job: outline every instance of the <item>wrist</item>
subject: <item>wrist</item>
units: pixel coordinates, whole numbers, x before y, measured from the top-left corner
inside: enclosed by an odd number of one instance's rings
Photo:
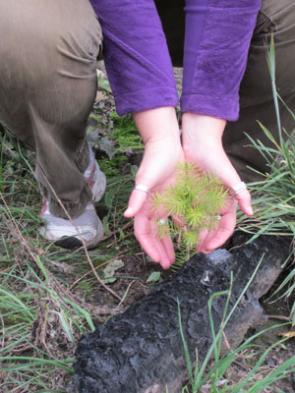
[[[185,157],[189,160],[196,158],[200,159],[207,156],[208,153],[217,154],[221,151],[223,151],[222,140],[222,135],[227,121],[213,117],[189,113],[184,113],[182,117],[182,144]]]
[[[226,124],[225,120],[209,116],[187,112],[182,115],[182,130],[183,134],[189,134],[195,139],[204,139],[209,140],[213,139],[217,140],[221,140]]]
[[[134,120],[145,145],[151,143],[160,142],[162,141],[181,145],[180,144],[180,135],[178,123],[176,115],[175,108],[171,107],[163,107],[135,113],[133,115]]]

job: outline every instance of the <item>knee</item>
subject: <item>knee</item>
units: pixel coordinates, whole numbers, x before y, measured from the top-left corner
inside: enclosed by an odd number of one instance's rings
[[[93,9],[88,1],[82,0],[44,1],[40,2],[33,0],[28,0],[24,2],[11,1],[11,5],[7,6],[6,2],[0,0],[0,35],[8,38],[0,43],[0,54],[5,63],[9,62],[18,67],[20,73],[24,76],[37,72],[42,74],[42,70],[48,72],[57,62],[61,63],[60,55],[66,55],[88,63],[95,62],[102,42],[102,35],[100,26]],[[5,17],[1,18],[2,6]]]
[[[288,44],[289,43],[294,45],[295,41],[295,4],[294,0],[283,0],[279,1],[275,0],[263,0],[261,9],[258,16],[253,38],[253,43],[256,45],[266,46],[270,41],[271,36],[273,35],[276,42],[277,47]]]
[[[75,13],[80,11],[74,6],[81,3],[88,4],[84,1],[73,1],[72,5],[65,10],[61,7],[59,11],[63,11],[63,17],[59,17],[53,24],[51,18],[44,20],[45,25],[40,32],[34,32],[37,36],[39,51],[43,51],[43,58],[46,58],[47,70],[49,66],[53,72],[79,79],[89,77],[89,72],[93,76],[96,66],[96,60],[100,52],[102,41],[102,34],[100,25],[92,9],[84,10],[78,19]]]
[[[271,41],[273,35],[275,44],[276,79],[277,87],[281,95],[285,97],[294,90],[294,84],[292,72],[295,61],[295,5],[294,0],[283,0],[279,2],[276,0],[264,0],[262,3],[262,8],[258,16],[256,26],[251,44],[246,72],[241,87],[241,106],[247,106],[272,100],[272,93],[270,77],[267,61],[267,54]]]

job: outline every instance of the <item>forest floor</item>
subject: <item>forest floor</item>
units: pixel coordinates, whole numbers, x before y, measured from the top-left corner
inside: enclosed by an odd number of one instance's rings
[[[140,139],[130,118],[119,119],[114,111],[114,105],[107,80],[102,73],[98,77],[100,86],[94,108],[89,120],[88,133],[89,140],[93,143],[96,157],[108,180],[107,190],[102,200],[97,206],[97,211],[103,222],[106,236],[97,249],[88,251],[83,248],[70,252],[43,241],[38,232],[41,202],[38,188],[33,176],[34,154],[26,150],[4,131],[0,133],[1,144],[0,157],[0,393],[51,393],[65,393],[73,371],[74,350],[80,337],[115,314],[123,311],[132,303],[149,292],[154,283],[164,278],[172,272],[164,273],[144,255],[133,236],[132,222],[124,219],[122,213],[126,206],[143,148]],[[284,362],[294,357],[294,341],[279,342],[281,333],[288,332],[289,303],[285,299],[279,303],[267,304],[267,311],[275,317],[268,324],[275,325],[282,322],[286,324],[260,337],[254,346],[243,351],[227,369],[220,384],[220,392],[234,392],[234,386],[249,376],[261,355],[270,347],[269,353],[257,368],[249,383],[249,390],[254,381],[262,380]],[[287,373],[281,380],[274,382],[271,387],[264,387],[254,392],[271,393],[290,393],[295,391],[295,374]],[[217,392],[207,381],[198,392],[202,393]],[[229,390],[221,390],[227,384]]]

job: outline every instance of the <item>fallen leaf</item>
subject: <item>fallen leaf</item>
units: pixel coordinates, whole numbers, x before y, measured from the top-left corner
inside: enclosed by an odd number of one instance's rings
[[[278,334],[281,336],[289,339],[294,338],[295,338],[295,331],[289,331],[291,332],[286,332]]]
[[[116,271],[124,267],[124,262],[120,259],[113,259],[103,270],[103,279],[105,283],[114,283],[117,279],[118,278],[114,277]]]
[[[147,279],[147,281],[145,282],[149,283],[158,282],[160,280],[161,276],[161,272],[155,271],[156,272],[152,272]]]

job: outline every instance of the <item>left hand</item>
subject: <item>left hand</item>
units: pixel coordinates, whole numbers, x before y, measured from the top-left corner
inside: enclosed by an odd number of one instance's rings
[[[230,191],[235,189],[235,187],[241,184],[241,179],[231,163],[223,148],[222,141],[223,132],[226,124],[225,120],[207,116],[190,113],[184,113],[182,119],[182,136],[184,156],[186,161],[192,162],[201,170],[212,174],[219,178],[226,188]],[[223,245],[233,233],[236,225],[236,213],[238,205],[247,216],[253,216],[249,190],[245,189],[234,197],[230,195],[226,204],[220,213],[221,219],[217,228],[213,231],[203,230],[200,235],[199,244],[196,251],[207,253]]]

